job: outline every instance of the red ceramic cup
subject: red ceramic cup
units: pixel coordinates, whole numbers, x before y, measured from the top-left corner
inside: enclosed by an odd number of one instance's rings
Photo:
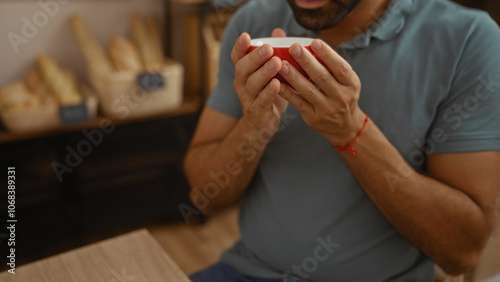
[[[268,37],[264,38],[256,38],[251,40],[251,45],[248,52],[250,52],[265,44],[269,44],[273,48],[274,52],[273,56],[280,58],[281,60],[285,60],[289,62],[304,76],[309,79],[309,77],[307,74],[294,59],[290,54],[289,51],[290,48],[293,44],[298,43],[305,47],[305,49],[312,53],[311,50],[311,44],[314,38],[300,37]],[[275,76],[282,82],[287,83],[287,82],[279,73]]]

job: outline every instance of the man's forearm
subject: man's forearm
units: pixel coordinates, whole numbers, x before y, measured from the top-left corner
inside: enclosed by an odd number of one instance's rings
[[[357,155],[353,156],[347,151],[341,152],[342,157],[367,194],[382,213],[404,237],[439,264],[443,269],[451,274],[457,274],[474,264],[486,242],[491,227],[483,211],[467,194],[429,177],[417,173],[407,164],[399,153],[390,143],[374,123],[370,122],[362,136],[356,142],[355,146]]]
[[[189,182],[191,186],[190,198],[199,209],[205,213],[209,213],[214,210],[218,209],[233,203],[240,198],[248,186],[255,173],[259,161],[268,142],[268,137],[248,127],[241,118],[232,130],[223,140],[194,145],[189,148],[184,163],[184,170]]]

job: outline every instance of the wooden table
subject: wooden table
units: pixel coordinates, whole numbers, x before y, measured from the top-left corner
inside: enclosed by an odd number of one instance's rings
[[[179,282],[190,281],[187,277],[164,251],[158,243],[145,228],[133,232],[80,248],[45,259],[15,268],[15,275],[5,272],[0,273],[0,281],[4,282],[17,281],[34,282],[69,282],[73,281],[82,282],[124,282],[128,281],[137,282],[159,281],[166,282]]]

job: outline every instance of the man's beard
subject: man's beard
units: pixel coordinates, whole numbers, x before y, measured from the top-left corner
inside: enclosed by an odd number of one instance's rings
[[[318,31],[330,28],[335,26],[343,19],[358,5],[361,0],[331,0],[325,5],[316,9],[305,9],[296,5],[295,0],[287,0],[293,11],[295,18],[300,25],[307,29]]]

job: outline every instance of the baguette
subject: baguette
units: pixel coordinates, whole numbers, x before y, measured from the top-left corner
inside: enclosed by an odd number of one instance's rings
[[[99,44],[85,24],[79,15],[74,15],[71,19],[71,23],[74,34],[80,49],[83,55],[87,65],[90,70],[96,72],[111,72],[113,68],[103,48]]]
[[[25,82],[28,89],[33,93],[37,94],[39,90],[43,85],[45,83],[43,79],[43,78],[39,72],[36,67],[33,67],[27,74],[25,78]]]
[[[139,14],[135,13],[131,17],[131,30],[132,38],[134,42],[137,46],[140,54],[143,60],[145,68],[149,71],[154,71],[160,68],[161,64],[157,61],[153,45],[153,42],[151,38],[146,25],[142,17]]]
[[[120,71],[124,71],[137,72],[141,71],[143,68],[140,56],[134,44],[124,37],[120,35],[115,35],[110,41],[108,45],[108,53],[111,60],[116,70]]]
[[[38,59],[38,65],[42,75],[59,104],[63,106],[67,106],[81,104],[83,100],[77,89],[76,82],[73,76],[66,71],[62,70],[53,59],[45,55],[41,55]]]
[[[30,92],[37,96],[41,98],[42,105],[48,105],[55,106],[57,103],[54,98],[54,94],[51,92],[47,83],[44,79],[42,75],[35,65],[28,73],[25,78],[25,83]]]
[[[148,17],[147,21],[149,34],[152,41],[154,53],[155,55],[155,59],[158,64],[162,65],[164,61],[163,49],[160,32],[158,18],[154,15],[152,15]]]

